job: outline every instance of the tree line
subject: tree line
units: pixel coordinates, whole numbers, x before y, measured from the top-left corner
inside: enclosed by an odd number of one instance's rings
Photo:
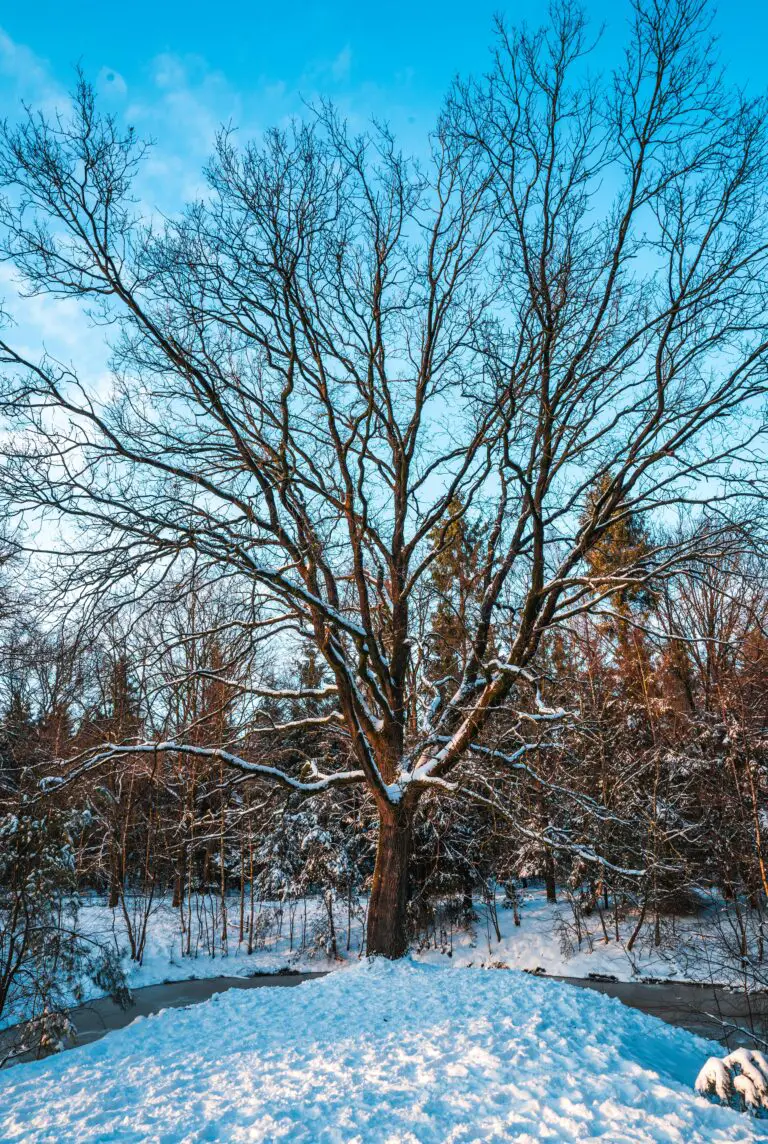
[[[242,639],[238,607],[226,593],[200,591],[181,603],[158,601],[132,625],[51,630],[29,622],[29,607],[9,607],[2,642],[3,681],[0,726],[0,800],[6,824],[50,819],[25,861],[51,876],[38,852],[70,822],[67,893],[99,894],[122,918],[132,958],[141,962],[153,909],[167,899],[178,912],[182,956],[258,947],[265,902],[293,912],[310,897],[325,902],[323,931],[296,940],[297,948],[317,941],[328,955],[341,956],[353,917],[364,918],[375,868],[377,825],[376,801],[354,782],[343,791],[311,789],[319,765],[349,768],[352,749],[311,644],[279,649]],[[662,945],[667,919],[695,912],[709,894],[723,895],[734,907],[730,958],[762,960],[768,885],[766,848],[768,777],[765,699],[768,667],[768,589],[752,553],[725,569],[705,564],[659,589],[619,589],[602,616],[584,617],[547,640],[536,661],[536,689],[523,679],[514,694],[519,708],[510,716],[502,711],[454,790],[421,800],[409,859],[406,922],[409,943],[430,942],[449,918],[455,926],[471,925],[478,899],[495,913],[498,886],[506,886],[510,906],[522,881],[542,878],[549,899],[571,906],[576,931],[583,916],[599,916],[605,940]],[[464,525],[436,563],[433,582],[437,603],[428,614],[425,636],[436,678],[450,678],[460,665],[467,636],[465,614],[474,591],[477,533]],[[623,546],[646,544],[637,529],[625,528],[599,546],[592,558],[602,566],[619,561]],[[308,790],[283,788],[271,781],[270,768],[286,769]],[[268,771],[247,778],[227,761],[234,754]],[[204,939],[196,912],[207,895],[210,911]],[[157,751],[133,748],[147,742],[162,744]],[[284,680],[301,682],[301,698]],[[169,749],[184,734],[185,749]]]

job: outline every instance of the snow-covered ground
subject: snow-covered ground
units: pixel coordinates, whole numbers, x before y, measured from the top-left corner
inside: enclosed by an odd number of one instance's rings
[[[767,1124],[709,1104],[691,1089],[701,1064],[718,1046],[628,1009],[607,997],[515,972],[450,969],[412,962],[363,964],[289,990],[228,991],[188,1010],[166,1010],[78,1050],[0,1074],[0,1139],[31,1144],[100,1141],[267,1141],[414,1144],[505,1141],[673,1142],[680,1144],[768,1141]]]
[[[664,944],[658,949],[652,944],[650,926],[630,954],[625,947],[636,922],[632,917],[622,924],[618,942],[610,926],[608,942],[596,914],[583,923],[581,946],[577,940],[568,903],[548,904],[541,888],[523,891],[519,908],[520,926],[514,924],[513,910],[500,908],[496,911],[502,939],[498,942],[488,909],[478,902],[472,933],[458,928],[436,936],[439,940],[413,954],[416,959],[433,964],[481,967],[499,963],[511,968],[545,971],[549,975],[585,977],[591,974],[607,974],[626,981],[649,977],[694,981],[740,982],[738,969],[730,970],[724,963],[712,906],[702,917],[676,920],[674,933],[666,933]],[[83,929],[103,941],[114,941],[123,953],[123,964],[132,988],[168,981],[225,976],[244,976],[283,969],[322,970],[358,964],[363,944],[363,913],[358,909],[349,926],[344,904],[336,904],[335,922],[338,959],[328,955],[327,941],[314,942],[316,936],[327,938],[327,916],[320,900],[297,904],[284,906],[280,920],[277,903],[262,905],[256,921],[262,937],[249,955],[246,941],[239,942],[238,911],[234,902],[229,912],[229,936],[226,953],[221,950],[220,931],[205,917],[192,912],[191,956],[182,955],[186,939],[181,931],[179,912],[165,899],[155,903],[148,923],[146,946],[141,964],[130,960],[122,914],[93,899],[80,910]],[[92,988],[84,983],[85,994],[92,995]]]

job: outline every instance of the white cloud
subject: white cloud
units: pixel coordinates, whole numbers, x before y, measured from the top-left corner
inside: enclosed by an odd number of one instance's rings
[[[352,54],[350,46],[346,45],[337,55],[332,62],[330,66],[330,71],[333,79],[339,82],[348,80],[351,72]]]
[[[6,338],[20,353],[35,361],[45,352],[63,362],[74,362],[83,370],[85,378],[105,370],[108,351],[104,338],[104,331],[90,321],[79,302],[74,299],[58,299],[46,294],[23,297],[21,293],[25,287],[11,266],[0,266],[0,301],[5,301],[5,308],[12,317],[15,327],[6,331]]]
[[[66,94],[62,88],[51,76],[48,64],[28,47],[14,40],[0,27],[0,96],[10,115],[16,111],[20,100],[32,102],[43,110],[50,111]]]
[[[101,68],[98,74],[95,86],[99,93],[109,96],[124,97],[127,93],[128,89],[127,84],[123,76],[113,68],[105,66]]]
[[[187,85],[189,61],[185,64],[181,58],[167,52],[156,57],[152,62],[151,69],[155,85],[159,88],[173,90]]]

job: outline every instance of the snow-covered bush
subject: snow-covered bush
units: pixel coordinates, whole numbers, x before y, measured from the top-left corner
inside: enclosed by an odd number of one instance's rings
[[[32,1049],[42,1054],[62,1048],[71,1031],[65,1009],[82,995],[82,982],[85,977],[124,1004],[130,997],[113,949],[83,934],[78,926],[78,903],[72,834],[83,826],[79,816],[17,796],[14,809],[0,814],[0,1022],[17,1026],[17,1035],[6,1037],[1,1061]]]
[[[710,1057],[700,1071],[695,1082],[696,1092],[713,1102],[729,1106],[739,1111],[744,1111],[755,1117],[768,1118],[768,1059],[761,1051],[739,1048],[722,1058]]]

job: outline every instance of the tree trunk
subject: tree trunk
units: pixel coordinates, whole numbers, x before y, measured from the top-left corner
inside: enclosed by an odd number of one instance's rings
[[[404,956],[408,948],[407,916],[408,894],[408,871],[412,832],[412,808],[400,808],[391,818],[381,816],[378,844],[368,912],[366,948],[369,956],[380,955],[394,960]]]
[[[547,850],[545,856],[545,877],[546,899],[550,903],[557,903],[557,893],[554,862],[551,851]]]
[[[112,909],[116,909],[120,902],[120,892],[121,888],[120,873],[117,856],[114,853],[111,857],[108,907]]]
[[[185,859],[182,857],[180,867],[174,872],[173,885],[172,908],[181,908],[183,904]]]

